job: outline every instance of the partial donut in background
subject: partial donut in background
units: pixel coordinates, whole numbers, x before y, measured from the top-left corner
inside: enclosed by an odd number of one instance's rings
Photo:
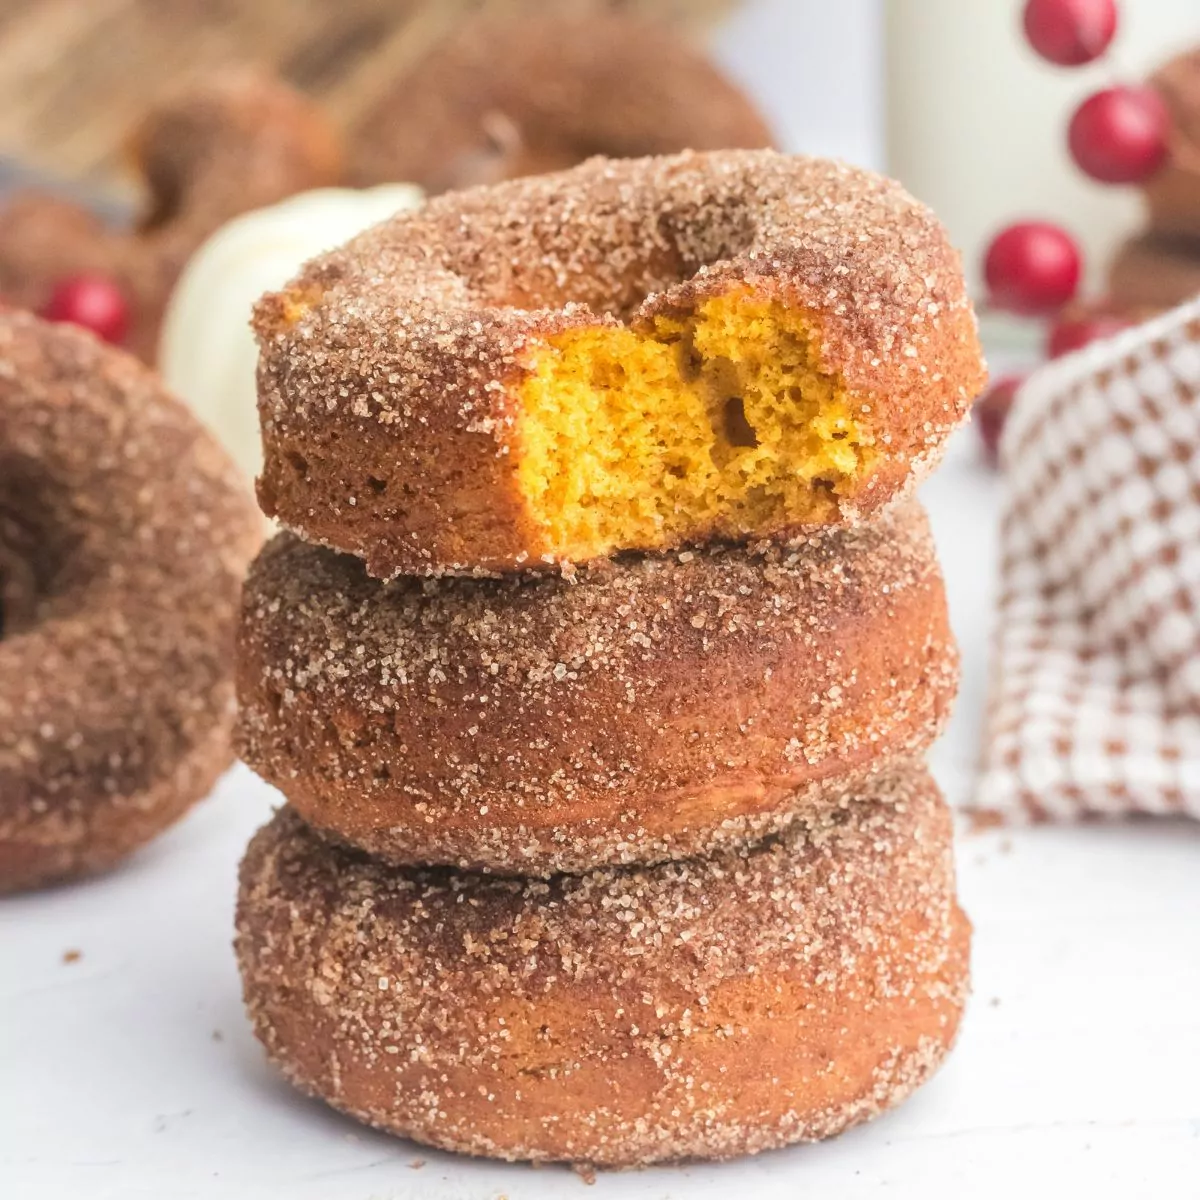
[[[234,624],[242,575],[260,540],[261,520],[231,461],[181,404],[137,360],[70,326],[46,324],[27,313],[1,312],[0,317],[0,791],[0,893],[104,871],[166,827],[206,793],[232,760]]]
[[[1170,119],[1169,155],[1165,164],[1148,180],[1143,189],[1148,211],[1148,226],[1155,235],[1190,239],[1194,257],[1200,257],[1200,47],[1194,47],[1165,63],[1151,76],[1150,83],[1164,99]]]
[[[672,29],[615,12],[562,16],[541,14],[520,18],[484,14],[461,24],[417,62],[349,132],[353,176],[359,184],[409,179],[432,193],[566,168],[597,154],[619,158],[671,153],[686,149],[766,148],[773,143],[769,128],[751,101],[699,50]]]
[[[1181,238],[1147,233],[1126,240],[1118,249],[1110,265],[1108,291],[1115,307],[1139,320],[1173,307],[1200,294],[1200,243]]]
[[[124,346],[147,362],[154,360],[164,306],[186,261],[205,238],[231,217],[300,191],[339,182],[343,174],[342,146],[334,129],[314,104],[278,80],[246,70],[230,71],[190,85],[155,107],[131,141],[130,154],[147,192],[141,212],[131,228],[115,227],[81,206],[40,192],[23,192],[0,209],[0,293],[7,304],[42,311],[61,281],[82,274],[104,275],[116,285],[130,309],[130,327]]]

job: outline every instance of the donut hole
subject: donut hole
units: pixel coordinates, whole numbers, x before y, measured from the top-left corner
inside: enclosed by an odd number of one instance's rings
[[[138,231],[144,234],[157,232],[177,221],[184,209],[185,184],[180,174],[178,164],[162,158],[156,158],[144,164],[148,196],[145,210],[138,222]]]
[[[90,572],[86,554],[81,553],[79,532],[73,526],[70,509],[59,489],[52,487],[40,465],[19,454],[0,454],[0,638],[11,637],[36,625],[45,604],[60,596],[66,587],[77,590]]]
[[[752,536],[757,529],[821,524],[835,517],[840,496],[859,490],[877,455],[859,403],[835,374],[821,368],[814,332],[804,313],[738,289],[705,299],[690,313],[657,316],[648,330],[612,325],[565,331],[536,353],[521,391],[521,437],[524,451],[518,471],[523,496],[552,552],[563,557],[592,557],[629,544],[652,548],[706,535]]]
[[[12,553],[3,536],[7,522],[0,516],[0,641],[10,635],[21,622],[22,609],[30,605],[33,597],[32,574],[21,557]]]
[[[37,619],[39,589],[33,568],[29,562],[7,556],[0,546],[0,640],[13,636],[34,625]]]

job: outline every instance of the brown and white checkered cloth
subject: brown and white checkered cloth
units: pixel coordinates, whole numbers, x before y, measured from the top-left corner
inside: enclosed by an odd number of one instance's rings
[[[1001,585],[984,756],[974,807],[1014,819],[1059,820],[1090,814],[1185,813],[1200,818],[1200,305],[1198,299],[1149,323],[1044,366],[1019,391],[1000,448],[1007,490],[1001,537]]]

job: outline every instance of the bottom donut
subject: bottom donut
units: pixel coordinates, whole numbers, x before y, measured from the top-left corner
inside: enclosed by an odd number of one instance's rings
[[[950,815],[927,773],[916,772],[879,784],[872,794],[745,850],[647,868],[612,868],[534,881],[434,869],[390,867],[322,840],[284,808],[253,840],[241,869],[236,943],[248,1012],[271,1058],[296,1087],[373,1126],[444,1149],[508,1159],[624,1167],[680,1159],[725,1158],[834,1135],[900,1102],[937,1068],[954,1040],[968,987],[969,924],[955,901]]]

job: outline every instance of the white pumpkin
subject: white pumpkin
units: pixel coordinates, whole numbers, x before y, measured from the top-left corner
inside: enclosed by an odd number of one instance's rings
[[[249,325],[252,307],[262,293],[283,287],[306,261],[396,213],[420,206],[424,195],[415,185],[395,184],[360,190],[337,188],[312,190],[233,219],[211,236],[191,258],[169,300],[159,345],[158,366],[166,383],[218,437],[250,480],[262,468],[255,388],[257,346]]]

